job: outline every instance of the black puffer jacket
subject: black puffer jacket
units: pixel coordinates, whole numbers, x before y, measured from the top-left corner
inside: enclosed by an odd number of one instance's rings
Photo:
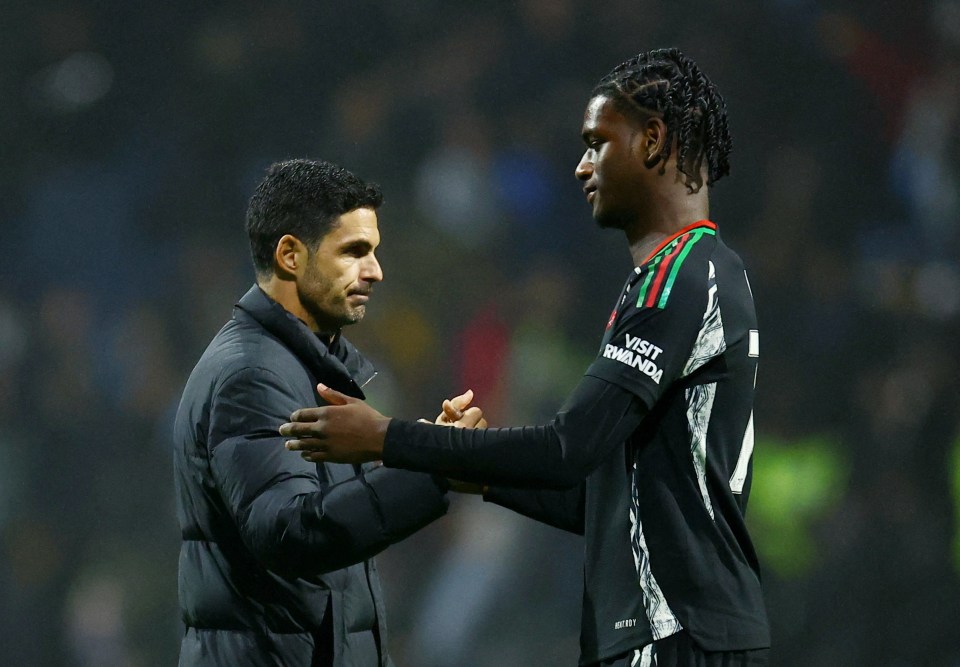
[[[373,556],[443,514],[447,508],[445,481],[427,475],[391,469],[334,464],[313,465],[285,449],[277,430],[294,409],[318,403],[315,387],[318,381],[349,395],[364,398],[360,386],[374,376],[373,369],[346,340],[339,338],[328,348],[309,329],[255,286],[239,301],[232,318],[214,338],[187,382],[176,418],[174,456],[178,514],[182,535],[179,569],[179,596],[185,631],[181,646],[180,665],[385,667],[393,663],[387,658],[383,605]]]

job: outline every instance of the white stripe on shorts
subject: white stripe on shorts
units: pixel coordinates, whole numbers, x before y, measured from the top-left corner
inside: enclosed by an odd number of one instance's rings
[[[634,657],[631,663],[631,667],[656,667],[657,664],[655,651],[653,643],[647,645],[641,650],[636,650]]]

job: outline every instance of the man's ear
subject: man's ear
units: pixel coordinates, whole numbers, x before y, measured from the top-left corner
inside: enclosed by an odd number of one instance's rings
[[[642,134],[641,149],[641,155],[647,168],[652,168],[661,162],[666,145],[667,133],[667,129],[665,124],[662,119],[656,116],[651,116],[644,122]]]
[[[283,279],[293,279],[302,275],[306,267],[309,254],[305,244],[292,235],[286,234],[278,240],[274,253],[274,260],[275,270],[278,276]]]

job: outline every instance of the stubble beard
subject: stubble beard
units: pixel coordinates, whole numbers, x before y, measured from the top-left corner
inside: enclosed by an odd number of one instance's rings
[[[318,276],[313,271],[309,271],[305,278],[309,288],[304,290],[304,286],[298,285],[297,289],[301,304],[314,320],[320,329],[332,333],[339,331],[342,327],[360,322],[365,314],[365,304],[351,309],[345,295],[334,299],[331,293],[333,289],[332,285]]]
[[[311,300],[308,296],[306,300],[302,300],[303,306],[310,314],[321,329],[333,333],[346,326],[358,323],[362,320],[365,314],[365,305],[352,308],[342,299],[329,304],[324,308],[315,300]]]
[[[345,320],[342,326],[359,323],[365,317],[365,305],[361,305],[347,311]]]

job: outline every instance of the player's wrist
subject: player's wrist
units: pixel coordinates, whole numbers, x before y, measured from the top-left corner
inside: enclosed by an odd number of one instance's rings
[[[371,460],[382,460],[385,446],[386,438],[392,418],[384,416],[380,416],[374,422],[374,427],[372,435],[370,439],[368,454],[373,457]]]

